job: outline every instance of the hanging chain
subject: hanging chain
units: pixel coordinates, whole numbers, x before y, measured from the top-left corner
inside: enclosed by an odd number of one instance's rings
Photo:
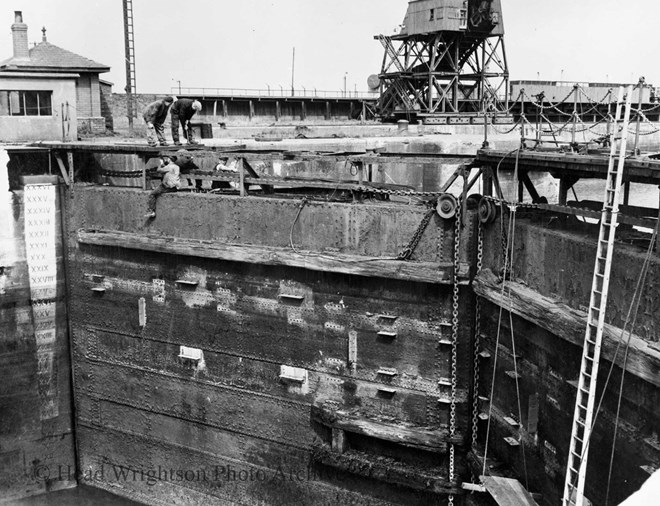
[[[507,259],[508,257],[507,252],[508,246],[508,242],[506,224],[504,209],[505,209],[505,202],[500,202],[501,210],[501,214],[500,212],[501,220],[500,226],[501,232],[501,258],[502,260],[501,277],[503,281],[507,278],[508,270]]]
[[[434,214],[436,214],[435,204],[430,204],[433,206],[426,213],[423,218],[408,244],[397,256],[397,260],[407,260],[411,257],[423,235],[425,230]]]
[[[476,450],[478,431],[478,403],[479,381],[479,363],[480,341],[481,327],[480,329],[481,309],[481,298],[477,295],[475,301],[475,317],[473,369],[473,394],[472,417],[472,442],[471,449]],[[477,257],[476,273],[478,274],[482,269],[483,257],[483,227],[480,219],[478,222],[478,234]]]
[[[456,403],[457,381],[457,350],[459,318],[459,289],[458,276],[460,256],[461,212],[463,207],[459,204],[457,207],[455,221],[454,242],[453,275],[452,314],[451,387],[451,397],[449,423],[450,436],[453,438],[456,431]],[[455,479],[455,446],[452,442],[449,448],[449,482],[453,483]],[[448,500],[448,505],[453,506],[454,495],[449,495]]]

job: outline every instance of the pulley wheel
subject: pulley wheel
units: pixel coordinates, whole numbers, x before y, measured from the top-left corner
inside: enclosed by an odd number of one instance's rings
[[[486,198],[482,198],[479,204],[478,210],[478,214],[480,222],[484,224],[492,223],[495,219],[497,215],[497,208],[495,203],[491,200]]]
[[[453,195],[449,194],[442,194],[438,199],[436,210],[441,217],[445,219],[449,219],[453,218],[456,214],[458,206],[458,201]]]
[[[469,195],[466,200],[466,209],[469,210],[474,210],[478,209],[479,204],[481,200],[484,197],[480,194],[476,193]]]

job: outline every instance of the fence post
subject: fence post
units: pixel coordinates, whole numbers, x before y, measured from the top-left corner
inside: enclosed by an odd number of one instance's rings
[[[575,151],[576,134],[577,128],[577,111],[578,95],[578,91],[579,87],[577,83],[573,86],[574,99],[573,120],[571,139],[571,148]]]
[[[638,89],[638,107],[636,121],[636,129],[634,145],[634,155],[640,155],[639,143],[640,131],[642,115],[642,109],[643,91],[645,87],[645,77],[640,77],[637,87]]]

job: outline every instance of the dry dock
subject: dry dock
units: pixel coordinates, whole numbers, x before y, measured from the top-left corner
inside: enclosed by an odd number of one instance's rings
[[[567,191],[579,178],[603,178],[602,156],[518,152],[517,173],[522,204],[489,206],[489,217],[482,216],[482,196],[499,195],[498,181],[511,178],[515,160],[508,151],[482,150],[475,156],[416,146],[353,150],[250,149],[244,145],[200,148],[185,178],[202,182],[202,190],[161,195],[155,220],[143,218],[153,178],[147,163],[157,152],[144,146],[52,143],[9,149],[13,202],[10,223],[17,256],[3,270],[3,363],[13,368],[1,402],[14,421],[3,430],[1,487],[8,498],[82,483],[149,504],[293,504],[444,504],[449,500],[487,504],[488,494],[467,492],[462,485],[480,474],[484,450],[488,447],[488,474],[517,477],[541,504],[557,504],[561,495],[597,236],[593,204],[572,202]],[[627,372],[619,418],[616,457],[621,464],[612,481],[612,499],[629,495],[660,463],[658,395],[658,259],[654,254],[625,368]],[[649,235],[638,227],[654,228],[658,211],[629,201],[623,209],[613,268],[601,374],[616,364],[595,429],[586,493],[596,504],[602,504],[618,389],[623,364],[621,330]],[[629,183],[657,184],[660,162],[647,158],[629,163]],[[539,171],[559,180],[559,193],[545,199]],[[236,171],[214,169],[235,159]],[[506,242],[509,267],[502,279]]]

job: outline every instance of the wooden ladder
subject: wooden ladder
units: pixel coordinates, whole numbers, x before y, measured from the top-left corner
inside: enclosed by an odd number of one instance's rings
[[[597,249],[579,379],[574,413],[563,500],[563,506],[583,506],[589,442],[591,436],[598,370],[609,284],[614,243],[618,217],[619,197],[625,159],[627,138],[633,86],[625,88],[625,105],[624,102],[624,87],[619,88],[614,129],[610,136],[610,150],[609,161]]]

